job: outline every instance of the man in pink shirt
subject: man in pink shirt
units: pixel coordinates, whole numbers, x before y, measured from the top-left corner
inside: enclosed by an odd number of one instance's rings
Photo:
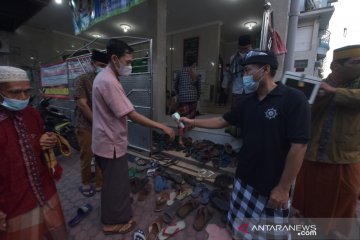
[[[118,77],[129,75],[132,71],[131,66],[133,59],[133,49],[124,42],[118,39],[110,39],[107,45],[108,66],[96,76],[93,85],[93,118],[92,141],[92,149],[103,175],[103,188],[101,194],[101,220],[103,224],[103,233],[108,234],[127,233],[133,230],[136,224],[132,219],[132,214],[130,196],[130,189],[128,173],[128,165],[126,156],[128,143],[127,136],[128,132],[127,125],[127,118],[129,118],[134,122],[145,126],[159,129],[168,135],[172,141],[175,136],[174,130],[162,124],[149,119],[135,111],[133,106],[127,97]]]

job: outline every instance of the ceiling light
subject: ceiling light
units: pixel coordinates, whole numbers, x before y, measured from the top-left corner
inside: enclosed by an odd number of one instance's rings
[[[55,3],[60,4],[62,4],[62,0],[55,0]]]
[[[99,34],[93,34],[91,35],[95,38],[101,38],[103,36]]]
[[[246,27],[250,30],[253,30],[251,29],[257,25],[257,23],[253,21],[252,21],[248,22],[247,22],[243,25]]]
[[[127,31],[131,29],[131,27],[130,26],[125,24],[121,24],[120,27],[124,32],[129,32]]]

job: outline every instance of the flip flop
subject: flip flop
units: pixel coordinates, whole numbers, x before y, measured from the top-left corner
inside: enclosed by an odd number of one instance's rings
[[[95,191],[91,185],[90,188],[88,188],[84,189],[82,185],[81,187],[80,185],[79,190],[83,196],[87,197],[91,197],[95,195],[96,192]]]
[[[159,217],[153,221],[149,226],[148,231],[149,232],[146,238],[148,240],[156,240],[158,237],[158,235],[162,228],[163,224],[162,219]]]
[[[173,236],[177,233],[184,229],[185,229],[186,225],[185,221],[180,221],[174,224],[171,224],[161,230],[158,237],[160,239],[158,240],[163,240],[168,239],[168,238]]]
[[[184,204],[177,210],[177,216],[181,219],[183,219],[184,218],[199,206],[199,202],[195,200],[191,199],[192,200],[189,200]]]
[[[72,219],[68,222],[69,227],[74,227],[79,223],[87,216],[89,215],[93,208],[90,204],[85,204],[85,205],[77,209],[77,215]]]
[[[181,200],[182,200],[191,195],[192,191],[192,189],[190,188],[183,188],[185,189],[181,189],[179,193],[176,198],[176,199]]]
[[[173,205],[174,201],[175,202],[177,194],[177,192],[173,191],[172,192],[171,191],[169,195],[169,199],[166,203],[168,207],[169,206]]]
[[[138,157],[136,157],[134,161],[135,161],[135,163],[139,166],[144,166],[149,163],[149,160]]]
[[[125,234],[130,232],[135,228],[136,224],[136,222],[132,220],[129,221],[129,222],[125,224],[121,224],[113,225],[113,229],[109,231],[103,229],[103,233],[106,235],[119,234]]]
[[[210,221],[214,214],[213,210],[209,209],[211,208],[204,207],[202,207],[198,209],[194,222],[193,227],[196,231],[200,231],[203,230],[208,223]]]
[[[134,230],[133,239],[134,240],[145,240],[146,238],[145,239],[145,234],[143,230],[139,229],[138,228],[135,232]]]

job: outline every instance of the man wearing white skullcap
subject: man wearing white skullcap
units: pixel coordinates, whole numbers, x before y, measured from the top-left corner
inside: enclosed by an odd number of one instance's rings
[[[39,112],[28,104],[31,90],[29,78],[24,70],[18,68],[7,66],[0,66],[0,164],[0,239],[10,240],[15,239],[66,239],[67,237],[63,214],[55,185],[47,166],[45,165],[43,157],[43,151],[48,150],[54,147],[56,143],[56,137],[54,133],[44,133],[44,126]]]

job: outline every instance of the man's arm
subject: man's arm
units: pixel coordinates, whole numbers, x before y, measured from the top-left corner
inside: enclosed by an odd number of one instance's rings
[[[80,98],[78,99],[77,100],[77,105],[82,112],[84,116],[86,119],[87,120],[91,123],[92,123],[92,119],[93,119],[92,115],[92,111],[88,105],[87,103],[87,99],[85,98]]]
[[[214,129],[223,128],[227,126],[228,126],[228,124],[222,117],[218,117],[203,119],[190,119],[185,117],[181,117],[180,120],[181,121],[188,125],[191,125],[196,127]]]
[[[175,136],[175,133],[172,128],[165,126],[165,125],[158,122],[152,120],[140,114],[134,110],[127,114],[127,115],[132,121],[136,123],[147,127],[156,128],[161,130],[168,135],[169,135],[171,141],[174,140]]]
[[[271,192],[268,204],[269,207],[277,209],[285,209],[288,207],[287,204],[289,197],[289,193],[291,186],[297,175],[301,167],[305,154],[307,148],[307,144],[292,143],[286,159],[285,166],[282,175],[278,184]]]
[[[319,88],[323,90],[327,93],[333,94],[335,95],[334,100],[335,104],[339,106],[347,108],[351,108],[359,110],[360,108],[360,89],[356,89],[338,88],[333,87],[330,85],[324,82],[322,82]]]

